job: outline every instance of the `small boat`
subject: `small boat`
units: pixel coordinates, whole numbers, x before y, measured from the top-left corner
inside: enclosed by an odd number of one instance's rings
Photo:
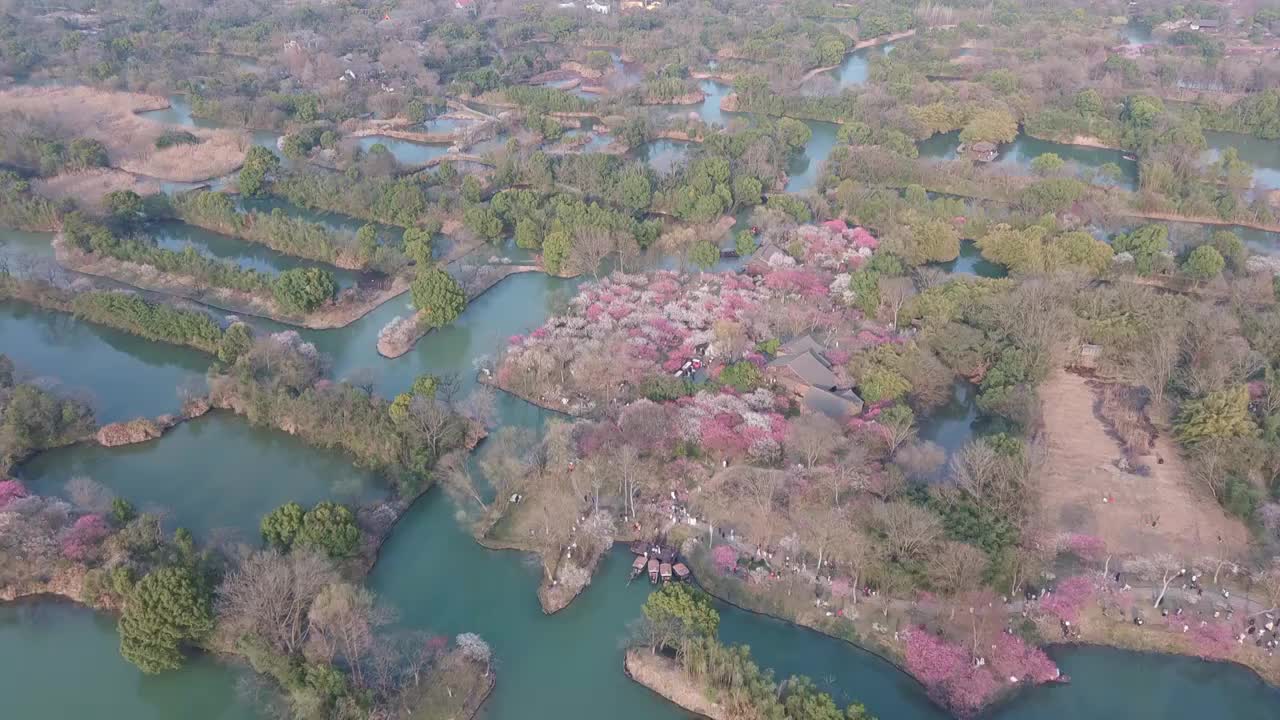
[[[660,577],[663,582],[669,582],[672,577],[672,564],[664,562],[660,564]]]
[[[690,574],[689,568],[683,563],[677,562],[672,567],[676,581],[683,581],[687,580]]]
[[[660,563],[657,558],[650,558],[647,562],[647,567],[649,576],[651,583],[657,584],[659,577]]]
[[[632,580],[644,571],[647,561],[644,556],[638,556],[634,559],[630,577],[631,581]]]

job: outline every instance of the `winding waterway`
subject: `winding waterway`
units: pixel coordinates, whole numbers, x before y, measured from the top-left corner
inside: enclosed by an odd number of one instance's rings
[[[500,680],[482,715],[490,720],[675,720],[686,715],[623,677],[620,648],[649,588],[625,583],[629,557],[620,550],[608,556],[592,586],[568,609],[550,618],[541,613],[534,593],[540,571],[521,554],[484,550],[463,532],[445,495],[432,491],[406,514],[385,546],[368,583],[399,611],[401,626],[447,633],[478,631],[494,646]],[[176,522],[207,536],[225,527],[251,539],[261,514],[283,500],[363,496],[378,484],[339,456],[306,448],[285,435],[250,427],[239,418],[216,415],[178,427],[158,441],[116,451],[84,446],[47,454],[20,469],[38,488],[55,492],[73,475],[86,473],[143,507],[166,506]],[[44,602],[0,607],[0,694],[11,717],[58,718],[90,714],[110,720],[184,717],[196,720],[239,720],[253,715],[233,694],[234,669],[200,657],[181,672],[145,678],[119,657],[112,622],[76,607]],[[1202,720],[1205,716],[1250,720],[1276,717],[1279,695],[1240,667],[1098,649],[1055,650],[1073,681],[1071,685],[1025,691],[988,715],[996,720],[1102,718],[1134,720]],[[18,304],[1,303],[0,348],[23,366],[95,392],[103,421],[176,409],[176,387],[200,380],[211,359],[193,351],[151,343]],[[332,358],[337,377],[364,376],[382,395],[402,391],[419,372],[457,373],[465,387],[473,385],[475,362],[501,348],[508,336],[529,331],[562,306],[577,283],[531,274],[511,277],[470,305],[455,325],[427,335],[410,354],[390,362],[373,351],[378,330],[392,317],[410,312],[407,296],[392,301],[344,330],[301,332]],[[804,672],[843,701],[858,699],[883,720],[932,720],[946,716],[927,701],[917,685],[883,661],[850,645],[795,626],[721,606],[723,638],[750,644],[758,660],[781,676]],[[950,449],[975,430],[971,390],[961,386],[952,412],[923,434]],[[501,424],[539,427],[548,413],[507,396],[499,397]],[[817,148],[806,155],[811,163],[826,156]],[[75,678],[67,677],[68,659],[75,659]]]
[[[1046,153],[1055,153],[1067,163],[1066,171],[1100,184],[1114,184],[1129,190],[1136,190],[1138,178],[1138,166],[1136,160],[1127,159],[1122,151],[1118,150],[1063,144],[1019,134],[1013,142],[999,145],[997,158],[988,164],[1006,172],[1017,174],[1029,174],[1031,170],[1031,161]],[[953,160],[958,157],[959,131],[935,134],[918,144],[920,158],[939,160]],[[1106,177],[1100,172],[1105,165],[1113,165],[1120,170],[1116,177]]]
[[[341,269],[328,264],[304,259],[282,253],[262,245],[179,222],[160,222],[148,228],[149,234],[160,248],[181,252],[190,247],[201,255],[212,259],[228,261],[244,269],[253,270],[273,276],[291,269],[313,267],[324,269],[332,273],[339,288],[343,289],[356,285],[361,275],[356,271]]]

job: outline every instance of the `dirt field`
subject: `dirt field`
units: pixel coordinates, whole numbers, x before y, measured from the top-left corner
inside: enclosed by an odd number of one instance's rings
[[[55,201],[67,198],[75,200],[78,206],[97,212],[104,211],[103,202],[108,193],[120,190],[132,190],[142,196],[161,192],[161,184],[157,181],[117,169],[107,168],[97,168],[75,173],[66,173],[49,178],[35,180],[34,189],[40,195]]]
[[[1171,439],[1163,434],[1156,440],[1155,456],[1140,459],[1152,469],[1146,477],[1120,471],[1115,464],[1122,456],[1121,446],[1093,411],[1097,396],[1083,377],[1059,371],[1043,384],[1041,394],[1049,457],[1043,482],[1041,508],[1044,528],[1063,533],[1085,533],[1102,537],[1111,553],[1145,555],[1166,552],[1191,560],[1208,556],[1243,557],[1248,538],[1243,524],[1225,514],[1210,495],[1190,486],[1183,461]]]
[[[204,140],[198,145],[181,145],[159,150],[155,149],[155,140],[170,126],[137,116],[137,112],[160,109],[169,106],[165,98],[134,93],[103,91],[85,87],[19,87],[0,92],[0,114],[19,113],[58,131],[67,138],[88,137],[100,141],[107,149],[111,166],[155,179],[182,182],[201,181],[225,175],[237,169],[243,161],[251,140],[246,132],[183,128]]]

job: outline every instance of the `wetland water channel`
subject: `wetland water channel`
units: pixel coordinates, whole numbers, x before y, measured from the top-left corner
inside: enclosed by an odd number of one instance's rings
[[[596,582],[568,609],[552,617],[543,616],[535,596],[539,570],[520,553],[485,551],[459,527],[447,497],[433,490],[409,511],[386,545],[368,582],[399,613],[401,625],[446,633],[477,631],[494,645],[500,680],[482,715],[493,720],[584,720],[607,716],[625,720],[683,719],[684,714],[626,678],[621,671],[621,645],[649,587],[624,583],[629,557],[619,550],[604,563]],[[379,491],[374,480],[353,469],[341,456],[309,449],[282,433],[250,427],[238,418],[217,414],[180,426],[158,441],[117,449],[78,447],[47,453],[18,471],[42,492],[54,492],[76,474],[88,474],[143,507],[168,506],[170,528],[183,523],[205,538],[226,528],[251,539],[262,513],[286,499],[352,498]],[[109,720],[186,717],[202,720],[235,720],[254,716],[232,692],[238,669],[203,658],[177,673],[145,678],[119,658],[113,622],[78,608],[49,601],[0,607],[0,691],[14,717],[68,718],[91,703],[96,715]],[[1073,648],[1057,653],[1075,682],[1067,686],[1029,690],[989,715],[993,718],[1119,717],[1199,720],[1207,707],[1231,707],[1233,719],[1273,718],[1280,695],[1241,668],[1170,657]],[[13,353],[20,364],[86,385],[106,394],[114,387],[129,388],[109,403],[118,417],[172,410],[178,404],[174,386],[200,378],[201,356],[157,344],[103,340],[105,332],[60,315],[0,304],[2,350]],[[419,372],[457,372],[470,384],[474,360],[500,346],[509,335],[530,330],[567,298],[576,283],[529,274],[512,277],[470,305],[457,325],[427,336],[410,354],[392,362],[374,357],[373,338],[388,318],[405,310],[398,299],[346,329],[302,334],[333,356],[338,377],[371,367],[380,392],[402,391]],[[806,673],[841,699],[860,699],[880,718],[932,720],[946,716],[928,702],[916,684],[883,661],[848,644],[785,623],[721,606],[723,639],[750,644],[759,662],[781,674]],[[539,426],[545,412],[505,396],[499,405],[503,424]],[[961,436],[974,426],[960,387],[947,432]],[[74,657],[81,692],[65,693],[65,662]],[[154,375],[156,366],[175,369],[166,379]],[[109,366],[86,379],[83,367]]]
[[[625,582],[630,557],[619,549],[606,558],[595,581],[568,609],[548,618],[536,600],[539,567],[520,553],[485,550],[461,529],[447,496],[434,489],[415,504],[395,528],[367,582],[399,615],[400,626],[442,633],[477,632],[493,645],[498,669],[498,685],[480,715],[489,720],[678,720],[688,715],[625,678],[621,667],[622,645],[650,586]],[[252,542],[262,514],[285,500],[365,499],[386,491],[377,480],[355,469],[341,455],[314,450],[277,431],[251,427],[240,418],[218,413],[177,427],[158,441],[122,448],[74,447],[44,454],[16,472],[41,492],[61,493],[67,480],[85,473],[143,508],[165,508],[167,529],[186,525],[204,539],[229,533]],[[8,718],[67,718],[90,714],[105,720],[188,718],[195,720],[248,720],[257,714],[234,693],[239,667],[199,657],[180,672],[145,677],[119,657],[114,621],[67,603],[39,599],[0,607],[0,691]],[[984,716],[993,720],[1059,720],[1123,718],[1127,720],[1275,719],[1280,693],[1240,666],[1095,648],[1064,648],[1051,651],[1073,683],[1025,690]],[[70,389],[91,393],[103,422],[177,410],[179,386],[200,386],[210,358],[195,351],[152,343],[18,303],[0,303],[0,347],[27,373],[61,379]],[[476,361],[500,349],[509,336],[530,331],[563,306],[580,282],[524,273],[507,279],[471,303],[456,324],[428,335],[411,352],[395,360],[381,359],[374,350],[377,333],[392,317],[410,312],[407,296],[394,299],[345,329],[300,333],[332,358],[336,378],[362,374],[385,396],[403,391],[419,373],[457,373],[466,389],[474,383]],[[750,645],[758,662],[781,676],[806,673],[843,703],[857,699],[882,720],[941,720],[947,716],[928,701],[916,683],[884,661],[845,642],[720,604],[722,639]],[[981,428],[971,388],[958,384],[953,402],[921,434],[952,450]],[[549,413],[500,393],[499,424],[540,427]],[[956,261],[953,271],[987,274],[972,253]],[[13,235],[5,244],[39,246],[40,235]],[[67,692],[68,668],[75,667],[75,692]]]

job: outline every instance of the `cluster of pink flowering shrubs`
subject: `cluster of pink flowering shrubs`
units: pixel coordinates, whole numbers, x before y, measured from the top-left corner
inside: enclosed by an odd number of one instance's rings
[[[706,349],[706,361],[721,364],[745,358],[762,364],[763,358],[751,350],[757,342],[796,334],[796,328],[834,327],[842,322],[860,322],[862,318],[833,300],[832,286],[837,275],[857,268],[873,251],[877,242],[862,228],[835,230],[821,225],[798,228],[786,254],[777,254],[767,263],[755,263],[747,273],[705,273],[682,275],[666,270],[642,275],[616,274],[586,286],[570,301],[568,314],[550,319],[531,334],[511,337],[496,371],[497,385],[527,395],[529,387],[563,396],[589,392],[585,385],[598,380],[604,357],[609,378],[618,383],[634,383],[657,374],[673,375]],[[743,341],[741,348],[724,347],[722,332],[731,325]],[[748,445],[761,439],[753,435]]]
[[[920,627],[906,631],[904,641],[904,659],[907,670],[924,684],[930,693],[939,701],[963,716],[972,715],[992,701],[1002,688],[1023,682],[1042,683],[1056,679],[1060,674],[1058,667],[1044,652],[1028,644],[1016,635],[1005,632],[998,633],[989,643],[979,644],[976,656],[973,650]]]
[[[96,513],[80,514],[65,500],[31,494],[19,480],[0,480],[0,552],[6,555],[9,562],[0,565],[0,588],[20,594],[33,588],[55,568],[70,562],[85,569],[103,559],[106,553],[106,544],[114,531],[102,515]]]

